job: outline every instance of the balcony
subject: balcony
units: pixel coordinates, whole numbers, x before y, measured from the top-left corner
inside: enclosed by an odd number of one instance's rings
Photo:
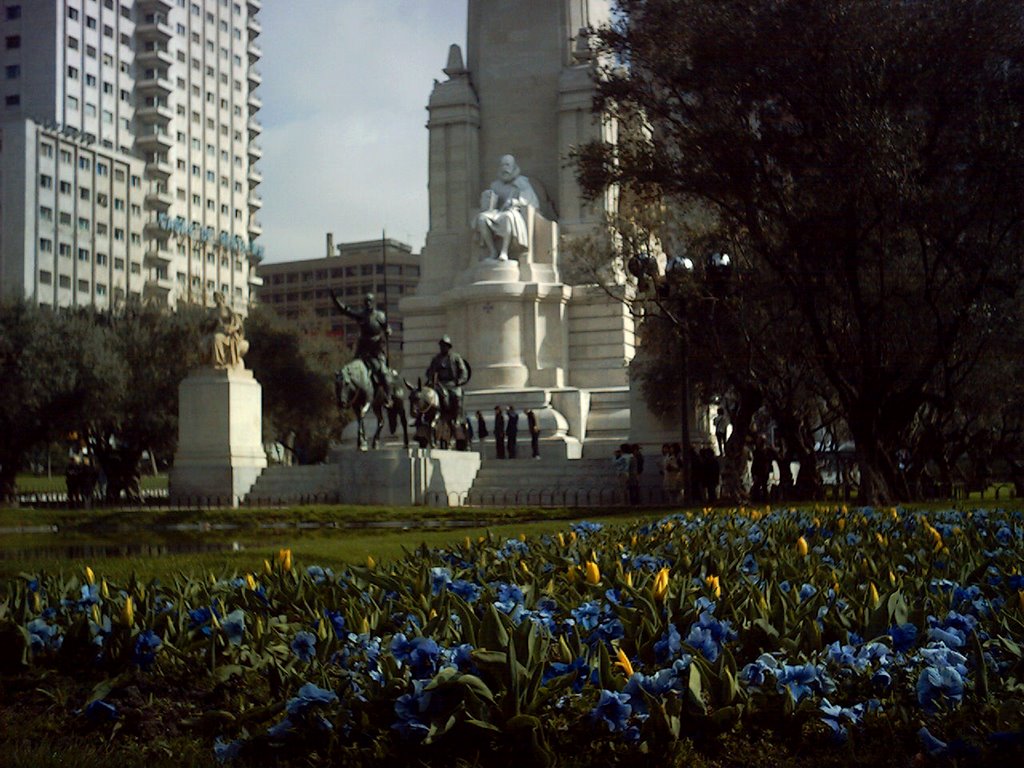
[[[247,47],[247,51],[250,64],[255,64],[262,56],[262,50],[254,41],[250,41]]]
[[[165,271],[169,268],[172,262],[173,254],[168,249],[159,247],[155,241],[150,248],[144,253],[144,268],[157,269],[161,268]]]
[[[166,96],[172,93],[173,89],[173,85],[165,74],[149,78],[144,77],[136,81],[136,91],[138,95],[143,97],[150,96]]]
[[[247,22],[247,28],[249,35],[249,39],[251,40],[260,35],[262,31],[262,27],[258,21],[254,16],[250,15]]]
[[[251,240],[261,235],[263,231],[261,223],[253,217],[250,217],[247,230]]]
[[[135,35],[136,39],[144,41],[157,41],[167,43],[174,35],[172,27],[167,23],[166,19],[158,16],[153,16],[151,19],[143,20],[138,23],[135,29]]]
[[[248,195],[248,205],[250,210],[250,214],[252,214],[256,211],[261,208],[263,204],[262,197],[253,192]]]
[[[141,50],[136,53],[136,61],[140,67],[147,68],[151,67],[155,68],[160,66],[169,67],[174,64],[174,58],[166,49],[160,48],[155,48],[147,50]]]
[[[159,159],[152,162],[148,162],[145,168],[147,177],[151,179],[162,181],[166,181],[174,171],[173,167],[167,159]]]
[[[250,114],[251,115],[258,111],[263,107],[263,103],[259,96],[250,90],[247,101]]]
[[[262,0],[247,0],[247,6],[249,14],[251,15],[256,13],[262,9]]]
[[[263,176],[257,167],[253,165],[250,165],[248,171],[247,178],[251,186],[259,185],[263,180]]]
[[[165,189],[158,189],[154,188],[147,193],[144,199],[144,202],[147,209],[161,212],[165,212],[173,203],[173,197],[169,191]]]
[[[263,131],[261,123],[251,116],[247,122],[250,141],[251,141]]]
[[[174,4],[173,0],[137,0],[136,5],[139,9],[145,12],[168,14],[173,10]]]
[[[144,286],[144,295],[147,300],[155,300],[160,302],[167,303],[169,295],[174,288],[174,283],[169,277],[161,275],[147,279]]]
[[[253,142],[249,142],[247,151],[251,162],[257,162],[263,155],[262,148],[257,144]]]
[[[169,152],[174,145],[174,139],[165,133],[155,132],[147,132],[145,133],[140,133],[136,136],[135,143],[137,149],[143,152]]]
[[[260,287],[264,285],[264,279],[256,273],[255,269],[252,269],[248,278],[248,284],[252,287]]]
[[[137,119],[146,124],[156,124],[165,126],[174,119],[174,112],[170,107],[165,104],[160,104],[150,105],[142,104],[136,108],[135,115]]]
[[[251,90],[256,88],[263,83],[263,79],[259,70],[254,67],[249,67],[247,75],[250,89]]]
[[[159,224],[156,216],[154,216],[145,222],[143,230],[143,237],[147,240],[155,240],[158,238],[166,238],[168,235],[167,231]]]

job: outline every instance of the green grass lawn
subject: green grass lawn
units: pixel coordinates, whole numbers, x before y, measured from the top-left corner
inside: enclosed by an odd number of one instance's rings
[[[66,491],[66,484],[64,476],[60,474],[54,474],[49,477],[25,473],[17,474],[16,486],[19,493],[62,493]],[[168,486],[168,477],[166,473],[154,475],[142,475],[141,480],[141,486],[143,490],[165,490]]]

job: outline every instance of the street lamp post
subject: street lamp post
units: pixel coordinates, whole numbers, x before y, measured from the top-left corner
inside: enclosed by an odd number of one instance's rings
[[[680,348],[680,422],[682,447],[681,466],[683,503],[688,505],[693,499],[693,473],[691,424],[691,395],[689,347],[689,304],[702,300],[716,301],[727,294],[732,272],[731,257],[725,252],[713,252],[706,257],[703,286],[694,284],[694,263],[684,255],[669,258],[662,275],[654,258],[646,254],[629,260],[628,269],[637,279],[641,292],[652,284],[656,297],[676,303],[675,311],[668,311],[669,318],[678,330]]]

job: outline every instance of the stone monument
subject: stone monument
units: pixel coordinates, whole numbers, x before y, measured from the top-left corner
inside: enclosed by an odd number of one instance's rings
[[[533,409],[549,452],[557,446],[567,458],[580,458],[586,443],[602,456],[629,432],[628,364],[634,352],[633,322],[626,306],[595,285],[570,284],[563,277],[560,248],[565,237],[594,233],[612,204],[611,198],[590,203],[583,199],[568,159],[572,148],[593,139],[614,140],[615,124],[592,115],[593,63],[586,28],[609,19],[609,0],[468,0],[468,59],[457,45],[451,45],[443,82],[436,83],[429,101],[429,230],[423,251],[421,281],[415,295],[403,299],[406,371],[419,371],[427,368],[438,338],[447,333],[473,364],[473,376],[466,393],[465,412],[491,412],[496,405]]]
[[[245,338],[242,317],[228,306],[220,293],[216,293],[208,334],[203,338],[205,365],[192,371],[179,386],[179,410],[178,445],[169,479],[170,497],[173,503],[206,503],[211,500],[238,506],[267,464],[262,438],[262,405],[261,388],[250,370],[245,368],[243,358],[250,345]]]

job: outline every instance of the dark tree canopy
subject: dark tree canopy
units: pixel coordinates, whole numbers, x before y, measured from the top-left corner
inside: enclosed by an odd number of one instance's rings
[[[618,118],[623,128],[619,145],[594,144],[581,148],[577,158],[580,183],[593,196],[616,184],[638,198],[707,208],[719,239],[728,243],[748,269],[745,279],[771,285],[770,300],[793,311],[790,326],[804,338],[790,352],[814,373],[840,407],[856,443],[866,499],[888,500],[900,486],[894,460],[927,409],[952,413],[978,366],[999,365],[1003,358],[987,354],[1004,328],[1019,321],[1024,233],[1024,17],[1019,4],[996,0],[621,0],[615,23],[598,34],[604,54],[597,108]]]

